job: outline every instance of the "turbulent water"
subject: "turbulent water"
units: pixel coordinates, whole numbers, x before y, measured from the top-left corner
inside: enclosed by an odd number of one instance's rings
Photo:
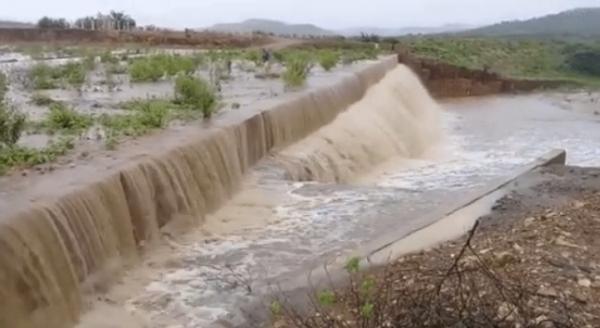
[[[277,162],[285,168],[287,177],[296,180],[313,180],[321,182],[346,182],[354,180],[362,174],[394,157],[411,158],[420,155],[439,140],[441,131],[440,118],[440,109],[421,84],[417,77],[406,66],[399,66],[386,75],[383,80],[369,90],[363,98],[337,117],[335,121],[303,140],[283,150],[275,156]]]

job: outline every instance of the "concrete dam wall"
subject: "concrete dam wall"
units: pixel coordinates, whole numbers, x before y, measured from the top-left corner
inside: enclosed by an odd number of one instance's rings
[[[82,310],[83,292],[92,285],[99,275],[118,272],[121,268],[133,265],[154,240],[158,239],[162,228],[184,216],[202,222],[202,217],[221,206],[235,193],[248,169],[269,154],[297,142],[332,122],[353,104],[361,100],[369,88],[379,82],[390,71],[398,66],[395,56],[369,66],[327,87],[305,92],[292,99],[258,111],[226,116],[208,128],[178,137],[159,145],[148,142],[134,148],[127,159],[102,170],[82,168],[76,172],[58,173],[52,177],[46,176],[42,182],[21,186],[0,200],[0,327],[67,327],[76,323]],[[388,83],[397,82],[400,76],[409,76],[406,68],[400,67],[395,70]],[[406,99],[400,101],[411,108],[420,104]],[[415,77],[410,83],[420,85]],[[430,97],[422,90],[422,96]]]

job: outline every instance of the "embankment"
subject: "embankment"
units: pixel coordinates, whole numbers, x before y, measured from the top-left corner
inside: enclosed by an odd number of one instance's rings
[[[525,92],[546,88],[555,88],[566,83],[562,81],[556,81],[517,79],[508,78],[492,72],[461,67],[424,58],[419,58],[407,53],[399,53],[398,58],[399,62],[408,66],[420,77],[422,81],[433,96],[439,98],[479,96],[504,93]]]
[[[145,248],[160,237],[160,230],[181,216],[190,217],[199,223],[205,215],[221,206],[235,192],[247,170],[273,150],[280,149],[305,137],[331,122],[352,104],[363,98],[368,88],[382,79],[398,62],[392,57],[347,76],[329,87],[309,91],[268,108],[227,116],[200,131],[195,127],[156,139],[130,145],[118,161],[83,165],[70,171],[57,171],[38,180],[5,188],[0,203],[0,327],[26,328],[41,327],[68,327],[76,322],[82,308],[82,294],[104,273],[134,264]]]
[[[29,43],[77,44],[86,43],[90,44],[101,43],[119,44],[132,43],[138,43],[146,45],[196,46],[208,48],[217,47],[244,47],[265,45],[273,41],[269,37],[256,35],[235,35],[212,32],[192,32],[187,34],[181,31],[96,31],[76,29],[49,29],[27,28],[0,28],[0,44]]]

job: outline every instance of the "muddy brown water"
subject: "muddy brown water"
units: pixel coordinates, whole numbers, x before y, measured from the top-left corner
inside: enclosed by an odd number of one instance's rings
[[[286,170],[286,164],[309,161],[308,168],[314,167],[314,152],[321,148],[312,146],[320,143],[310,138],[331,138],[327,131],[319,131],[300,143],[286,149],[284,166],[277,158],[260,166],[255,180],[226,206],[208,219],[202,233],[201,241],[187,240],[175,246],[167,265],[169,269],[159,268],[151,274],[152,278],[136,287],[134,293],[118,299],[116,308],[101,301],[103,308],[128,318],[141,326],[224,327],[231,325],[245,326],[252,300],[268,308],[268,301],[261,301],[261,296],[278,291],[278,282],[291,276],[308,275],[307,270],[341,258],[384,233],[395,230],[401,235],[430,223],[422,220],[434,208],[456,202],[463,195],[503,176],[509,176],[518,168],[553,148],[567,148],[570,164],[600,165],[600,154],[597,148],[599,122],[593,114],[562,106],[558,94],[537,94],[533,95],[465,99],[443,102],[440,120],[444,137],[417,158],[396,157],[357,179],[348,179],[345,183],[335,184],[312,181],[286,181],[296,170]],[[492,195],[484,202],[432,226],[426,236],[412,235],[397,245],[401,252],[416,250],[461,235],[478,216],[485,214],[502,193]],[[345,135],[342,141],[357,145],[364,142]],[[91,312],[88,322],[97,322],[96,312]],[[290,155],[303,156],[305,161],[288,159]],[[347,175],[343,173],[336,178],[343,180]]]
[[[387,62],[340,77],[340,81],[286,102],[261,103],[255,110],[226,115],[200,133],[189,126],[167,131],[143,144],[128,145],[127,154],[106,158],[35,181],[26,179],[4,188],[0,205],[3,227],[0,232],[0,270],[7,283],[2,285],[0,303],[0,322],[15,327],[60,327],[72,324],[81,310],[85,310],[80,327],[216,327],[245,325],[245,306],[269,293],[278,280],[344,255],[386,231],[409,232],[428,223],[420,219],[433,207],[457,200],[464,193],[510,172],[552,148],[566,148],[572,164],[597,164],[599,159],[597,117],[559,107],[556,95],[537,95],[444,101],[440,111],[411,72]],[[124,275],[118,274],[123,266],[135,267]],[[52,203],[52,194],[63,195]],[[338,113],[349,106],[348,110],[334,120]],[[209,213],[201,226],[198,219]],[[82,291],[94,297],[81,297]]]

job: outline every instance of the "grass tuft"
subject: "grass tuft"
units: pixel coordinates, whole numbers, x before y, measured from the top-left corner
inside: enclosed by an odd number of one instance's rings
[[[200,110],[205,118],[208,118],[212,116],[217,100],[215,93],[211,86],[205,81],[203,79],[186,75],[179,75],[176,80],[175,87],[175,102],[181,105],[183,105],[193,110]]]

